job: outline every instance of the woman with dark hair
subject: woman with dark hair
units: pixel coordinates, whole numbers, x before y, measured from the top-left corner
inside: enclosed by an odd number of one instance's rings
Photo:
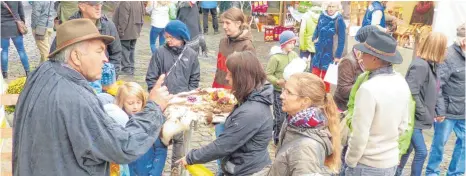
[[[226,175],[249,175],[258,172],[271,163],[267,147],[272,137],[273,122],[270,107],[272,103],[273,87],[269,84],[265,84],[266,80],[266,75],[259,61],[253,52],[249,51],[235,52],[228,57],[226,63],[227,71],[226,78],[232,86],[232,92],[238,101],[238,103],[225,121],[225,131],[213,142],[199,149],[191,150],[185,157],[178,161],[184,165],[188,165],[204,163],[217,159],[222,159],[221,168]]]
[[[226,79],[227,70],[226,61],[227,57],[231,54],[235,52],[247,51],[248,50],[254,53],[256,52],[252,43],[252,35],[243,12],[239,9],[234,7],[225,11],[221,16],[221,24],[224,31],[225,36],[220,40],[219,45],[219,49],[217,57],[217,68],[212,86],[214,88],[220,88],[231,89],[231,85]],[[215,133],[217,138],[224,130],[224,124],[217,124],[215,127]],[[222,161],[217,161],[219,170],[216,175],[222,175],[220,167],[220,162]]]

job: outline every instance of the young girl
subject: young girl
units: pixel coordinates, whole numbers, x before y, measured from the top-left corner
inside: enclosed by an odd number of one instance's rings
[[[164,167],[167,155],[167,147],[163,144],[161,142],[160,138],[158,138],[151,149],[145,154],[135,161],[129,164],[129,167],[131,175],[161,175]],[[134,82],[129,82],[122,85],[119,89],[116,96],[116,103],[119,107],[125,111],[129,118],[134,114],[140,112],[147,102],[148,96],[146,92],[140,85]]]

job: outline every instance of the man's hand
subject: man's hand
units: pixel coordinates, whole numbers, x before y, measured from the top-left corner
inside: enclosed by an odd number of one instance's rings
[[[341,59],[339,58],[334,58],[334,62],[336,63],[340,62]]]
[[[173,95],[170,95],[166,86],[161,87],[165,79],[165,74],[162,74],[157,81],[155,85],[150,92],[149,96],[149,100],[151,100],[158,104],[161,108],[163,112],[166,108]]]
[[[277,81],[277,85],[282,88],[284,88],[286,81],[283,79],[281,79]]]
[[[443,122],[445,118],[445,116],[439,116],[435,118],[435,121],[438,122]]]
[[[317,43],[319,39],[318,38],[313,41],[315,43]]]
[[[184,157],[179,160],[175,162],[178,164],[180,164],[184,166],[185,168],[188,164],[186,160],[186,157]]]

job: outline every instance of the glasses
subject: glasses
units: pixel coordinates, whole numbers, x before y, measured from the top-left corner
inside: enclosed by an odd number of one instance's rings
[[[288,90],[286,88],[282,88],[282,92],[284,96],[292,95],[300,97],[303,97],[300,95],[292,93]]]
[[[173,36],[169,35],[165,35],[165,40],[170,40],[174,38]]]

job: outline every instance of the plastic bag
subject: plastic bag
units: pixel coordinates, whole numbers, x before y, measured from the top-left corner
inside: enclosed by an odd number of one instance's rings
[[[338,77],[338,64],[334,63],[331,63],[328,68],[328,69],[324,78],[324,81],[334,85],[337,85]]]
[[[285,68],[283,74],[283,78],[286,80],[288,80],[291,76],[292,75],[296,73],[304,72],[306,68],[307,65],[306,60],[299,58],[295,58],[297,59],[293,59]]]
[[[208,169],[203,165],[199,164],[193,164],[195,165],[190,165],[186,166],[186,168],[191,175],[194,176],[214,176],[214,174]]]

